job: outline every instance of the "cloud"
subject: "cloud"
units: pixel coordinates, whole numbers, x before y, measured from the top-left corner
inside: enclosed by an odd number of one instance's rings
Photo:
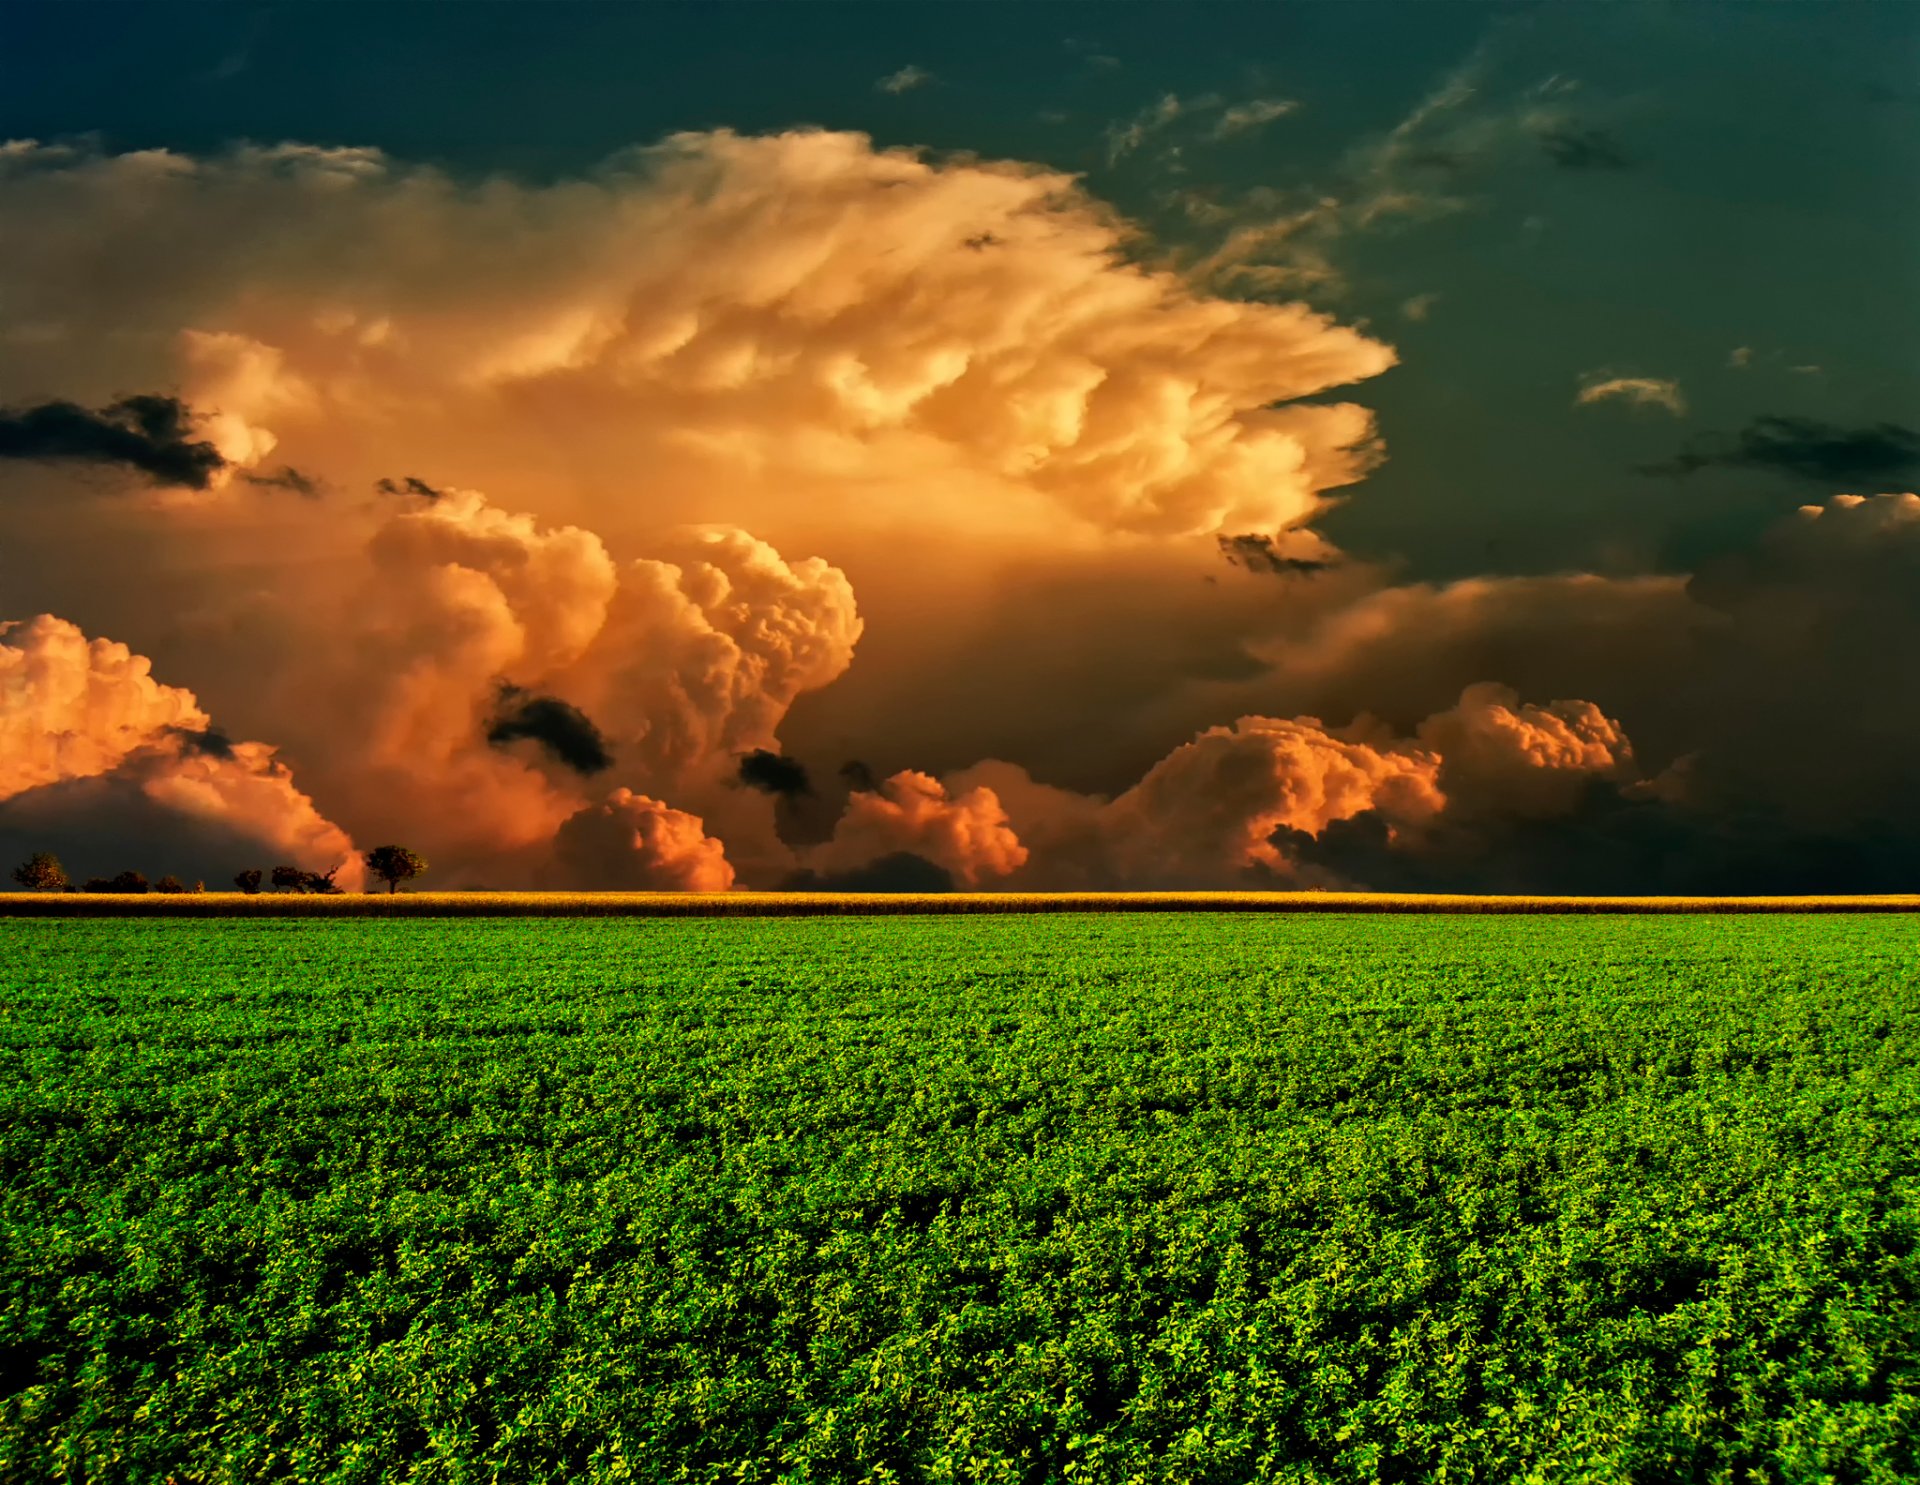
[[[1223,534],[1216,539],[1219,549],[1230,564],[1252,571],[1276,574],[1303,574],[1323,571],[1333,565],[1333,557],[1316,553],[1292,555],[1282,553],[1274,536],[1264,533],[1245,533],[1231,536]]]
[[[1606,376],[1601,373],[1589,373],[1575,400],[1576,405],[1587,405],[1610,399],[1627,401],[1636,405],[1660,407],[1677,416],[1684,416],[1687,406],[1684,396],[1677,381],[1650,377]]]
[[[1729,354],[1727,366],[1734,369],[1748,369],[1752,363],[1753,351],[1751,347],[1740,346],[1733,349]]]
[[[1243,103],[1229,106],[1223,110],[1212,132],[1214,139],[1224,139],[1259,128],[1299,109],[1298,100],[1270,98],[1249,100]]]
[[[1006,814],[993,790],[980,786],[954,794],[931,776],[910,770],[897,773],[871,791],[854,792],[829,841],[806,853],[806,869],[826,879],[869,868],[877,861],[907,852],[950,873],[955,882],[970,888],[1011,873],[1026,862],[1028,853],[1008,824]]]
[[[538,187],[501,179],[466,183],[368,151],[279,145],[199,158],[154,151],[112,157],[26,146],[0,172],[0,211],[24,228],[0,240],[0,274],[65,334],[0,368],[0,382],[87,387],[116,367],[172,378],[209,414],[208,437],[221,456],[253,470],[267,451],[350,485],[423,456],[460,467],[467,482],[514,487],[567,450],[566,499],[649,472],[655,500],[616,512],[623,525],[717,519],[776,534],[795,525],[797,490],[809,515],[878,530],[933,509],[995,538],[1158,536],[1289,526],[1369,466],[1370,418],[1354,405],[1301,402],[1391,366],[1391,349],[1304,306],[1207,298],[1176,274],[1135,262],[1134,231],[1066,174],[1028,165],[877,149],[862,135],[807,131],[752,137],[688,133],[616,157],[586,177]]]
[[[916,65],[909,64],[878,80],[875,85],[876,90],[897,95],[916,89],[932,80],[932,73]]]
[[[243,482],[259,487],[283,489],[307,498],[317,498],[323,491],[323,484],[319,479],[289,465],[283,465],[279,469],[269,472],[247,472],[242,475]]]
[[[1634,162],[1608,133],[1601,129],[1552,118],[1535,120],[1530,126],[1540,148],[1557,167],[1572,170],[1620,170],[1630,168]]]
[[[1138,783],[1109,801],[1038,783],[1013,763],[989,761],[950,778],[950,788],[990,791],[1027,853],[1010,882],[1021,887],[1206,888],[1338,884],[1298,850],[1298,839],[1317,840],[1340,822],[1367,815],[1378,821],[1382,840],[1395,850],[1419,851],[1437,828],[1454,841],[1514,819],[1546,819],[1575,810],[1595,780],[1626,785],[1638,779],[1631,748],[1621,727],[1589,702],[1521,703],[1510,688],[1484,683],[1467,688],[1454,706],[1425,720],[1410,739],[1364,716],[1346,729],[1330,729],[1317,718],[1242,717],[1234,725],[1207,728],[1152,766]]]
[[[947,892],[956,889],[953,873],[938,864],[910,852],[895,852],[843,871],[823,873],[808,869],[797,872],[783,884],[783,890],[897,893]]]
[[[486,741],[500,748],[522,739],[535,741],[553,758],[586,777],[606,771],[614,762],[600,731],[582,710],[559,698],[532,694],[523,688],[503,683],[499,692],[499,709],[487,725]]]
[[[0,626],[0,834],[35,834],[56,848],[68,834],[97,844],[111,830],[116,814],[137,815],[154,826],[203,827],[219,840],[248,844],[310,869],[342,867],[341,885],[357,886],[361,869],[350,838],[319,812],[266,743],[234,741],[217,731],[191,692],[154,681],[149,660],[108,639],[89,639],[73,624],[46,614]]]
[[[153,395],[125,396],[94,411],[64,399],[0,411],[0,459],[126,467],[139,472],[154,484],[205,490],[228,463],[212,442],[193,437],[194,413],[177,398]]]
[[[1670,460],[1641,467],[1643,473],[1684,477],[1705,468],[1720,467],[1765,470],[1823,483],[1861,483],[1898,478],[1920,466],[1920,434],[1903,426],[1885,422],[1851,429],[1809,418],[1776,415],[1756,418],[1737,434],[1703,433]]]
[[[740,781],[763,792],[780,797],[804,796],[812,792],[807,769],[799,762],[767,749],[758,748],[741,755],[738,772]]]
[[[1401,304],[1401,312],[1406,318],[1418,322],[1423,322],[1429,318],[1432,307],[1443,296],[1431,292],[1410,297]]]
[[[446,492],[415,476],[406,476],[401,479],[381,478],[375,484],[376,490],[383,494],[397,496],[411,496],[431,501],[439,500]]]
[[[1107,131],[1108,157],[1109,166],[1117,163],[1121,158],[1143,146],[1149,138],[1163,130],[1180,118],[1186,107],[1176,93],[1168,92],[1127,121],[1110,125]]]
[[[1589,701],[1565,701],[1522,705],[1513,689],[1492,682],[1468,686],[1457,705],[1424,721],[1416,731],[1421,743],[1443,758],[1440,781],[1455,816],[1464,808],[1507,816],[1549,817],[1570,812],[1595,777],[1628,784],[1637,777],[1631,745],[1620,725]]]
[[[501,510],[473,491],[449,490],[436,500],[388,507],[367,544],[372,566],[345,622],[358,638],[339,679],[342,710],[365,743],[326,766],[330,787],[356,811],[379,812],[435,853],[481,858],[535,848],[585,805],[576,775],[608,773],[648,797],[738,816],[741,803],[731,798],[740,753],[775,747],[777,725],[796,696],[830,682],[849,665],[861,625],[845,575],[817,558],[793,563],[741,531],[710,529],[681,533],[671,545],[676,558],[614,559],[595,533]],[[558,774],[501,747],[527,737],[568,771]],[[773,845],[771,817],[759,831]]]
[[[623,788],[566,819],[557,833],[546,884],[601,890],[724,892],[734,887],[734,873],[721,842],[705,833],[701,819]]]

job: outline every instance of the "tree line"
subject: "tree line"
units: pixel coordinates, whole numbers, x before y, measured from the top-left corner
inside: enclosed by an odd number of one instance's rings
[[[39,851],[12,871],[12,880],[29,892],[148,893],[202,893],[207,890],[202,880],[189,886],[170,873],[151,883],[142,873],[130,869],[111,878],[93,877],[76,886],[55,854]],[[233,880],[236,890],[248,895],[259,894],[267,883],[276,892],[298,894],[337,894],[343,891],[334,881],[339,865],[322,874],[291,865],[274,866],[269,874],[255,867],[238,872]],[[371,877],[386,883],[390,895],[400,884],[426,872],[429,863],[406,847],[383,844],[364,853],[362,859]]]

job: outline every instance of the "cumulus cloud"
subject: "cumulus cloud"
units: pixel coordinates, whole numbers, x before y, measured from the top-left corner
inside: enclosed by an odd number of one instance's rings
[[[865,136],[805,131],[752,139],[725,132],[683,135],[616,157],[590,178],[538,187],[497,179],[469,185],[365,151],[286,146],[195,158],[154,151],[118,157],[23,147],[0,174],[0,272],[37,314],[68,329],[0,375],[86,384],[112,359],[174,377],[209,414],[208,437],[223,457],[253,467],[273,447],[305,470],[327,449],[352,449],[357,460],[458,449],[479,479],[511,478],[564,444],[573,467],[610,483],[637,465],[669,471],[680,513],[759,524],[769,512],[791,521],[796,478],[848,518],[891,521],[940,501],[974,521],[1028,532],[1047,510],[1090,531],[1165,534],[1289,526],[1314,513],[1321,493],[1364,472],[1371,421],[1355,407],[1299,402],[1392,365],[1391,349],[1302,306],[1206,299],[1178,276],[1129,261],[1129,229],[1066,175],[1029,166],[874,149]]]
[[[1511,690],[1492,683],[1469,686],[1452,708],[1426,719],[1409,738],[1366,716],[1345,729],[1331,729],[1316,718],[1243,717],[1231,726],[1210,727],[1159,760],[1133,787],[1108,800],[1039,783],[1013,763],[991,761],[954,775],[949,786],[993,793],[1027,857],[1012,880],[1027,887],[1205,888],[1331,884],[1297,844],[1318,839],[1339,822],[1370,815],[1386,844],[1400,851],[1422,851],[1442,820],[1450,840],[1490,822],[1549,818],[1574,811],[1596,780],[1626,785],[1637,779],[1630,746],[1619,724],[1588,702],[1521,703]]]
[[[1631,745],[1620,725],[1589,701],[1555,701],[1548,704],[1522,704],[1513,689],[1493,682],[1469,686],[1455,707],[1431,717],[1417,728],[1419,740],[1444,760],[1439,781],[1456,810],[1465,805],[1484,813],[1546,817],[1570,812],[1595,777],[1629,783],[1637,777]]]
[[[33,619],[0,624],[0,799],[63,780],[108,773],[136,751],[180,733],[204,733],[212,724],[190,691],[158,683],[151,675],[151,662],[118,642],[88,638],[75,626],[47,613]]]
[[[734,873],[720,841],[706,834],[701,819],[622,787],[568,818],[556,834],[547,885],[607,890],[724,892],[734,887]]]
[[[969,887],[1010,874],[1026,862],[1028,852],[1009,825],[1005,811],[993,790],[982,785],[952,794],[939,780],[912,770],[896,773],[871,791],[855,791],[830,840],[806,854],[807,869],[830,878],[906,852],[949,873],[956,883]]]
[[[149,660],[108,639],[88,639],[76,626],[45,613],[29,621],[0,624],[0,801],[7,807],[0,834],[39,832],[45,842],[73,834],[92,839],[133,804],[193,835],[192,827],[275,854],[275,859],[313,869],[341,868],[339,884],[351,888],[361,881],[360,863],[347,834],[320,813],[269,745],[233,741],[216,731],[191,692],[154,681]]]
[[[1608,400],[1622,400],[1636,405],[1659,407],[1676,416],[1684,416],[1687,405],[1677,380],[1632,376],[1606,376],[1595,372],[1586,378],[1575,400],[1576,405],[1588,405]]]
[[[228,463],[214,443],[194,436],[196,416],[179,398],[153,395],[125,396],[95,411],[63,399],[0,411],[0,459],[124,467],[138,472],[151,483],[205,490]]]
[[[347,677],[367,745],[328,770],[333,791],[371,813],[374,801],[430,849],[481,854],[520,851],[547,840],[585,805],[580,776],[608,774],[651,796],[740,816],[741,805],[727,799],[741,753],[775,747],[778,724],[796,696],[834,680],[848,666],[862,626],[845,575],[819,559],[792,562],[743,532],[715,528],[681,534],[673,561],[650,557],[617,563],[596,534],[501,510],[474,491],[451,490],[436,500],[389,507],[368,544],[374,568],[352,612],[361,637]],[[522,739],[537,743],[537,752],[510,751]],[[771,845],[771,819],[759,828]]]

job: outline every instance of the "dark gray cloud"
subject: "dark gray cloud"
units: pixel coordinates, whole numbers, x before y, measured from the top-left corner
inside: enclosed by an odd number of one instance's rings
[[[877,792],[880,780],[874,770],[863,761],[855,759],[843,763],[838,771],[839,777],[849,790],[855,792]]]
[[[1323,559],[1286,556],[1278,551],[1275,537],[1259,532],[1235,535],[1220,534],[1217,539],[1220,550],[1229,563],[1252,571],[1276,574],[1303,574],[1323,571],[1334,564]]]
[[[177,739],[183,752],[226,759],[235,756],[231,738],[216,728],[197,730],[186,728],[174,728],[169,730],[171,736]]]
[[[319,479],[289,465],[284,465],[270,473],[247,472],[242,477],[246,483],[259,487],[283,489],[308,498],[317,498],[324,489]]]
[[[738,776],[741,782],[772,795],[783,798],[809,795],[812,791],[810,780],[804,765],[779,753],[764,749],[754,749],[739,759]]]
[[[1330,825],[1317,839],[1299,832],[1279,831],[1273,841],[1304,864],[1322,869],[1351,884],[1377,891],[1592,895],[1783,895],[1909,892],[1920,871],[1920,842],[1910,833],[1889,828],[1824,832],[1792,823],[1777,810],[1757,802],[1705,809],[1626,795],[1596,780],[1573,813],[1561,818],[1450,825],[1445,818],[1413,848],[1389,839],[1387,823],[1371,811]]]
[[[1604,130],[1561,122],[1544,125],[1534,129],[1534,135],[1542,150],[1555,165],[1569,170],[1619,170],[1631,167],[1634,162]]]
[[[580,709],[559,698],[533,694],[515,685],[501,684],[497,711],[489,723],[485,737],[490,744],[503,747],[521,739],[537,742],[555,760],[585,776],[609,769],[613,761],[602,732]]]
[[[1775,415],[1756,418],[1737,434],[1707,433],[1696,436],[1678,455],[1662,463],[1640,466],[1642,474],[1684,477],[1704,468],[1721,467],[1769,470],[1823,483],[1871,482],[1903,475],[1920,465],[1920,434],[1900,425],[1885,422],[1851,429],[1808,418]]]
[[[193,437],[194,413],[175,397],[143,394],[122,398],[96,410],[63,399],[0,411],[0,459],[120,466],[137,470],[155,485],[206,489],[228,463],[211,442]]]
[[[441,499],[446,492],[417,477],[409,475],[399,480],[384,478],[377,481],[375,488],[381,493],[399,496],[413,496],[432,501]]]
[[[836,873],[798,872],[782,884],[782,889],[792,891],[895,892],[904,893],[953,891],[955,885],[952,874],[942,866],[910,852],[897,852],[876,859],[858,868]]]

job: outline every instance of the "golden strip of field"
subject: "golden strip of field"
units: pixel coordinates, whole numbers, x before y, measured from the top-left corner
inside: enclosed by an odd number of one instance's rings
[[[173,894],[0,893],[0,917],[204,917],[279,916],[353,917],[472,916],[793,916],[977,913],[1093,912],[1624,913],[1807,913],[1920,911],[1920,894],[1831,896],[1673,897],[1645,896],[1579,897],[1319,892],[944,893],[920,894],[736,892],[726,894],[475,892],[322,895],[217,893]]]

